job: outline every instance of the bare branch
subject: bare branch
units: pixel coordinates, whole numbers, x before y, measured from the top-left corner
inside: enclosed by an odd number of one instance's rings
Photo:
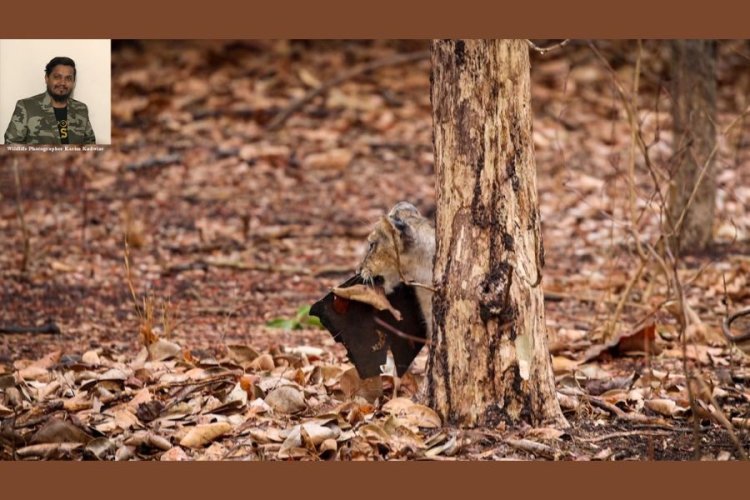
[[[530,40],[526,38],[527,45],[533,50],[537,52],[542,55],[546,54],[547,52],[562,48],[570,42],[570,39],[565,39],[558,43],[545,47],[540,47],[535,44]]]
[[[427,339],[410,335],[392,326],[386,322],[375,316],[374,320],[377,325],[387,330],[397,336],[408,340],[421,343],[429,346],[431,343],[429,339]]]

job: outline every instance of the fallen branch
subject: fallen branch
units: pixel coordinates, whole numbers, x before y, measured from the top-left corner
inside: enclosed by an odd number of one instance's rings
[[[155,389],[157,391],[177,387],[185,387],[189,386],[197,388],[218,383],[234,383],[239,378],[239,374],[231,371],[226,372],[209,378],[198,380],[188,380],[171,382],[159,384]]]
[[[288,119],[316,97],[323,94],[332,88],[346,81],[355,77],[384,67],[410,63],[430,58],[430,51],[421,51],[407,54],[400,54],[383,59],[366,63],[347,71],[315,88],[300,98],[292,102],[289,106],[274,117],[267,126],[266,129],[270,131],[278,130]]]
[[[593,406],[603,409],[613,414],[620,419],[633,422],[648,423],[659,422],[661,419],[656,419],[640,414],[627,413],[616,406],[605,401],[597,397],[585,394],[581,395],[586,398]]]
[[[559,457],[559,452],[553,448],[547,445],[526,439],[514,440],[516,439],[506,439],[505,443],[516,449],[530,453],[534,455],[541,456],[555,460]]]
[[[205,261],[201,260],[180,264],[177,264],[170,266],[162,271],[162,276],[171,276],[179,274],[185,272],[194,270],[198,270],[207,271],[209,266]]]
[[[671,436],[672,432],[661,430],[654,430],[650,431],[642,430],[636,430],[632,431],[623,431],[590,438],[579,439],[581,442],[594,443],[622,437],[639,436]]]
[[[49,458],[67,455],[84,446],[82,443],[74,442],[63,442],[61,443],[53,443],[35,444],[21,448],[16,451],[17,455],[22,458],[31,457]]]
[[[32,326],[10,325],[0,325],[0,334],[60,334],[61,331],[58,325],[53,321],[49,321],[41,326]]]

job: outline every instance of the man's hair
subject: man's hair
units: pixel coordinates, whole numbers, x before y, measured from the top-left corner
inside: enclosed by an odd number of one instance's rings
[[[45,68],[45,76],[49,77],[54,68],[59,65],[72,66],[74,73],[74,80],[76,77],[77,72],[76,70],[75,63],[72,58],[62,56],[58,56],[51,59]]]

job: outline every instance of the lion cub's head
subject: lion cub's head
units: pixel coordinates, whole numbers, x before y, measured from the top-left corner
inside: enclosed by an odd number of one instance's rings
[[[386,293],[390,293],[401,281],[415,281],[425,284],[432,284],[432,272],[435,249],[435,232],[430,221],[421,215],[416,207],[409,203],[402,201],[395,205],[386,216],[380,219],[368,237],[368,248],[358,271],[366,281],[374,282],[377,278],[382,278]]]

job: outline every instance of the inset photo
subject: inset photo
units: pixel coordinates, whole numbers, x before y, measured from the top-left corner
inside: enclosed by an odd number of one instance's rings
[[[0,129],[2,133],[2,145],[111,145],[111,40],[45,40],[0,40]]]

